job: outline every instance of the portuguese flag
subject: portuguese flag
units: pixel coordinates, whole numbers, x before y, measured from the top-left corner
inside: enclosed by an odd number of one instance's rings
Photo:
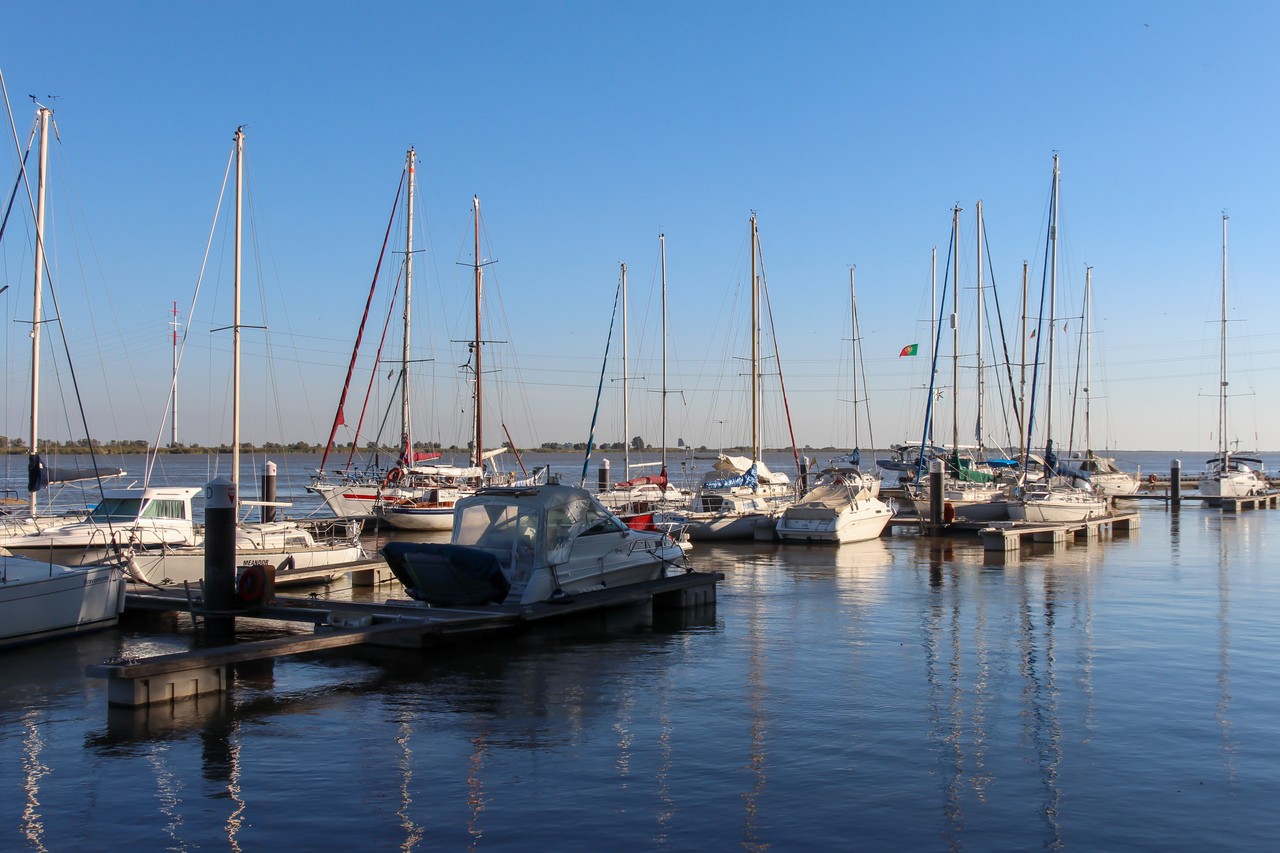
[[[898,357],[911,356],[916,356],[918,353],[918,343],[914,343],[903,347]]]

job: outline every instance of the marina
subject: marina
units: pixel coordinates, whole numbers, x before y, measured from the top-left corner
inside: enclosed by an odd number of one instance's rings
[[[1154,501],[1137,504],[1141,524],[1123,535],[1027,542],[1013,552],[989,552],[979,535],[922,536],[905,527],[877,540],[837,546],[749,541],[697,544],[689,556],[697,572],[717,572],[713,602],[670,610],[641,601],[516,625],[518,609],[475,615],[433,613],[434,625],[382,621],[404,611],[423,614],[395,584],[355,587],[346,580],[277,594],[275,604],[237,620],[236,652],[200,640],[183,594],[133,591],[120,628],[7,653],[0,681],[0,710],[14,721],[0,736],[0,844],[60,848],[91,831],[100,844],[158,846],[326,843],[383,846],[564,846],[563,821],[576,821],[581,847],[624,835],[645,847],[813,845],[814,831],[878,847],[1262,848],[1275,830],[1256,800],[1280,793],[1269,709],[1280,696],[1270,625],[1280,586],[1265,557],[1280,528],[1280,513],[1233,513],[1187,501],[1178,511]],[[201,660],[227,672],[226,691],[135,707],[112,706],[110,675],[157,678],[157,669]],[[282,495],[303,491],[303,474],[282,480]],[[315,797],[344,802],[315,820]],[[568,785],[576,791],[573,807],[548,792]]]

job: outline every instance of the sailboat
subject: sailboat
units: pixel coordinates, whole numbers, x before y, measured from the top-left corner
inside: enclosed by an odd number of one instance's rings
[[[770,471],[762,459],[760,428],[761,355],[760,348],[760,277],[757,273],[759,242],[756,217],[753,213],[750,219],[751,274],[751,458],[721,454],[703,479],[694,497],[689,511],[668,514],[664,520],[682,523],[690,540],[745,539],[754,538],[759,525],[773,527],[780,512],[795,501],[797,495],[786,473]]]
[[[118,561],[104,562],[71,568],[20,555],[10,555],[0,548],[0,647],[30,643],[81,632],[114,626],[124,606],[124,572]],[[45,261],[44,250],[45,192],[48,156],[48,141],[52,111],[44,106],[38,106],[39,149],[35,226],[34,299],[32,332],[31,467],[35,475],[30,494],[30,506],[34,517],[41,470],[37,449],[40,332],[42,323],[41,299]]]
[[[1072,476],[1068,470],[1059,467],[1052,437],[1054,352],[1056,315],[1057,247],[1060,173],[1058,157],[1055,153],[1053,160],[1052,196],[1048,237],[1050,249],[1049,275],[1046,404],[1045,428],[1044,479],[1032,482],[1024,479],[1014,500],[1008,502],[1009,517],[1016,521],[1026,521],[1035,523],[1080,521],[1107,515],[1110,509],[1109,500],[1092,489],[1087,478]],[[1027,446],[1031,446],[1031,424],[1029,419]]]
[[[804,541],[846,543],[863,541],[879,537],[893,516],[893,509],[878,497],[881,480],[880,476],[861,470],[858,428],[858,381],[860,341],[854,284],[854,269],[850,268],[852,347],[854,448],[850,454],[833,460],[831,466],[823,471],[815,486],[794,504],[784,509],[776,527],[777,536],[784,541]]]
[[[630,428],[628,308],[627,268],[625,263],[621,264],[619,293],[621,304],[622,328],[622,420],[624,481],[602,485],[597,498],[631,525],[643,530],[654,523],[654,512],[686,508],[693,494],[670,483],[667,464],[667,352],[666,348],[667,296],[665,235],[660,233],[662,373],[660,414],[661,422],[661,456],[658,462],[631,463]],[[633,475],[634,468],[660,466],[658,474]]]
[[[1198,492],[1210,506],[1220,505],[1223,498],[1243,497],[1262,493],[1266,488],[1263,461],[1256,457],[1232,453],[1227,436],[1228,343],[1227,332],[1227,226],[1228,216],[1224,213],[1222,217],[1222,265],[1218,445],[1217,455],[1206,462],[1207,467],[1198,478]]]
[[[450,529],[453,491],[480,485],[482,471],[445,464],[430,464],[441,457],[439,453],[421,453],[416,450],[412,427],[409,373],[411,321],[414,290],[414,208],[416,201],[416,151],[411,147],[406,154],[403,186],[405,190],[405,258],[403,270],[403,324],[399,380],[401,433],[399,458],[390,468],[371,467],[358,471],[352,470],[350,457],[344,469],[328,473],[326,465],[338,428],[345,423],[344,410],[347,395],[377,278],[371,286],[365,313],[352,355],[347,377],[321,464],[308,489],[320,496],[335,515],[341,518],[370,518],[376,516],[375,507],[380,503],[421,500],[427,504],[447,504],[448,512],[431,516],[434,524],[426,529]]]
[[[477,196],[472,198],[474,222],[474,339],[469,343],[472,357],[473,393],[472,448],[468,467],[442,466],[406,466],[401,481],[408,483],[413,493],[385,493],[373,506],[374,515],[389,526],[402,530],[447,531],[453,529],[456,501],[486,486],[512,485],[517,483],[515,476],[499,477],[495,471],[486,471],[486,463],[507,450],[505,446],[483,450],[483,404],[482,323],[483,265],[480,252],[480,204]],[[519,484],[528,485],[545,482],[548,470],[543,468],[524,478]]]
[[[191,500],[202,490],[194,487],[162,487],[148,486],[104,490],[104,498],[86,520],[54,526],[5,545],[12,553],[39,556],[73,566],[108,548],[127,548],[130,580],[150,584],[198,581],[204,577],[205,550],[202,530],[195,524]],[[241,506],[263,506],[270,520],[237,523],[235,548],[238,565],[292,565],[307,582],[334,576],[369,559],[359,542],[359,526],[342,524],[327,530],[304,527],[296,521],[271,519],[277,503],[243,500],[240,485],[240,313],[243,158],[244,132],[238,128],[234,138],[235,185],[234,294],[232,365],[232,408],[231,475],[233,493]],[[289,576],[281,574],[276,583],[289,583]]]
[[[1008,519],[1007,493],[1004,484],[998,482],[997,474],[983,461],[983,445],[969,446],[959,444],[959,361],[960,357],[959,318],[959,216],[961,209],[957,205],[953,210],[951,258],[953,302],[951,320],[952,342],[952,440],[950,449],[944,455],[946,466],[943,482],[943,517],[944,521],[984,522]],[[932,432],[934,394],[931,387],[925,422],[925,435],[916,447],[915,458],[919,466],[912,482],[904,487],[920,517],[927,519],[931,504],[929,479],[921,475],[929,455],[919,450],[930,445],[927,438]],[[980,443],[983,437],[982,409],[984,404],[983,375],[981,353],[983,310],[981,201],[977,209],[978,258],[977,317],[978,337],[978,413],[976,433]],[[937,346],[934,347],[935,369],[931,375],[936,375]]]
[[[1096,491],[1106,496],[1133,495],[1138,491],[1140,484],[1138,477],[1122,470],[1117,466],[1114,458],[1097,455],[1092,449],[1091,430],[1091,345],[1092,267],[1086,267],[1084,318],[1083,331],[1085,342],[1084,418],[1086,451],[1084,457],[1078,461],[1078,468],[1087,475],[1091,484]]]

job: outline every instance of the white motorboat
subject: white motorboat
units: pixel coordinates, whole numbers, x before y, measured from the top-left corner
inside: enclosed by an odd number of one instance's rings
[[[851,543],[878,538],[893,516],[893,509],[877,497],[856,477],[847,478],[839,473],[822,479],[816,487],[782,512],[777,524],[776,535],[784,541]]]
[[[124,573],[119,565],[109,564],[69,567],[24,557],[0,555],[0,647],[26,644],[114,626],[124,606]]]
[[[545,485],[526,488],[489,488],[459,500],[450,544],[391,541],[383,546],[381,553],[410,596],[435,606],[473,606],[494,603],[527,604],[579,593],[654,580],[688,568],[683,550],[668,534],[630,529],[583,488],[561,485]]]

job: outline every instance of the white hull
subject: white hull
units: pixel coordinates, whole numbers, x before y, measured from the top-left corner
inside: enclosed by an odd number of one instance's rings
[[[377,516],[382,522],[396,529],[416,531],[441,531],[446,532],[453,529],[454,501],[450,501],[445,505],[429,507],[405,506],[388,506],[379,508]]]
[[[777,516],[773,511],[751,511],[715,513],[714,512],[700,513],[694,512],[671,515],[669,520],[682,525],[689,539],[695,541],[749,540],[755,538],[758,527],[763,526],[771,528],[776,524]]]
[[[1101,494],[1112,496],[1124,496],[1136,494],[1140,487],[1140,480],[1136,477],[1121,473],[1119,474],[1096,474],[1092,476],[1090,481],[1094,489]]]
[[[322,569],[330,566],[333,570],[330,579],[350,569],[351,564],[370,559],[367,553],[359,544],[347,544],[338,546],[318,545],[309,546],[256,548],[236,546],[235,563],[238,568],[250,565],[269,565],[278,568],[290,558],[295,569]],[[152,584],[191,582],[196,583],[203,581],[205,569],[205,549],[201,545],[161,552],[144,552],[136,554],[131,563],[141,578]],[[311,574],[302,582],[313,583],[324,581],[325,577]]]
[[[0,646],[24,644],[114,626],[124,605],[124,576],[118,567],[105,565],[83,568],[71,568],[18,558],[0,557],[3,575],[0,585]]]
[[[978,498],[944,497],[943,508],[943,519],[945,523],[958,522],[987,522],[1011,519],[1011,503],[1002,492],[997,492],[988,497]],[[912,502],[920,519],[929,520],[931,510],[929,497],[913,497]]]
[[[1029,499],[1022,501],[1012,501],[1008,503],[1009,519],[1034,523],[1053,523],[1082,521],[1109,515],[1108,501],[1096,498],[1091,499],[1051,498],[1044,499]]]
[[[1208,474],[1201,477],[1198,482],[1198,493],[1212,506],[1220,503],[1223,498],[1231,498],[1246,497],[1262,493],[1267,485],[1252,472],[1235,472],[1226,475],[1218,474]]]
[[[850,505],[840,510],[824,507],[809,507],[798,505],[787,509],[778,521],[776,533],[783,541],[822,542],[841,544],[865,541],[879,537],[893,516],[893,511],[880,500],[855,505]]]

